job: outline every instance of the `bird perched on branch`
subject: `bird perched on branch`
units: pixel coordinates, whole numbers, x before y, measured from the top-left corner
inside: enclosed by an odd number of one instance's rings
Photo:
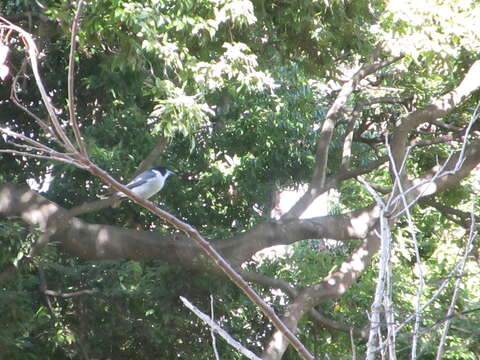
[[[149,199],[163,188],[168,177],[176,173],[172,171],[163,166],[157,166],[143,172],[136,177],[130,182],[125,186],[128,188],[134,193],[139,196],[145,199]],[[121,198],[126,197],[126,195],[120,192],[116,192],[114,195]]]

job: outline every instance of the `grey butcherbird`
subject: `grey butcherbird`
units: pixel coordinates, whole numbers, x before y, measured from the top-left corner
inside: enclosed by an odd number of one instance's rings
[[[145,199],[149,199],[163,188],[168,177],[176,173],[172,171],[163,166],[157,166],[143,172],[136,177],[130,182],[125,186],[128,188],[134,193],[139,196]],[[126,195],[120,192],[114,193],[118,197],[126,197]]]
[[[126,185],[132,192],[145,199],[149,199],[163,188],[168,177],[176,173],[172,171],[163,166],[157,166],[143,172],[136,177],[130,182]],[[125,197],[126,195],[122,193],[116,193],[121,197]]]

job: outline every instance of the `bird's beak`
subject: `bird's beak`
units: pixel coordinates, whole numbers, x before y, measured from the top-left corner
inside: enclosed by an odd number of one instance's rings
[[[169,170],[169,174],[172,175],[176,175],[176,172]]]

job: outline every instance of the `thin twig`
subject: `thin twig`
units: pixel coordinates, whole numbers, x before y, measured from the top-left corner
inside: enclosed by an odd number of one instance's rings
[[[31,145],[20,144],[9,140],[8,140],[5,142],[12,145],[15,147],[24,149],[30,151],[44,152],[45,150],[41,148]]]
[[[202,312],[192,304],[184,297],[180,296],[180,299],[185,306],[189,309],[203,321],[210,326],[211,330],[219,334],[224,340],[238,351],[249,359],[256,360],[262,360],[252,352],[244,347],[239,342],[234,339],[214,321],[210,319],[210,317]]]
[[[36,121],[46,134],[51,135],[56,142],[57,140],[55,134],[52,129],[52,128],[48,126],[46,122],[41,119],[20,102],[17,93],[17,88],[18,80],[21,74],[24,73],[27,62],[25,58],[19,70],[13,79],[11,89],[10,97],[14,104],[31,117]]]
[[[80,168],[84,170],[88,170],[88,167],[79,163],[74,159],[64,158],[60,157],[56,157],[55,155],[50,156],[44,155],[33,154],[28,152],[24,152],[8,149],[0,149],[0,153],[10,153],[18,156],[22,156],[35,158],[42,159],[50,161],[58,161],[73,165]]]
[[[451,321],[450,317],[454,312],[456,302],[460,286],[462,280],[461,277],[458,277],[455,283],[453,293],[447,315],[448,320],[446,320],[439,345],[437,349],[436,360],[441,360],[443,353],[446,339],[450,325]],[[475,219],[474,212],[472,209],[471,216],[471,225],[467,244],[465,250],[464,255],[460,263],[461,264],[459,267],[462,273],[467,259],[468,255],[471,251],[473,240],[476,237],[477,233],[475,230]]]
[[[25,43],[26,49],[29,55],[31,65],[35,80],[43,102],[49,115],[57,136],[58,136],[65,147],[70,152],[74,152],[75,148],[66,135],[55,113],[55,111],[51,103],[50,99],[44,86],[39,71],[37,57],[38,51],[35,42],[30,34],[21,28],[13,24],[3,17],[0,16],[0,21],[1,21],[8,25],[0,25],[0,28],[4,28],[11,29],[17,32]]]
[[[22,134],[11,130],[7,128],[1,128],[0,126],[0,132],[6,133],[5,134],[15,138],[18,138],[32,145],[32,147],[38,148],[42,151],[48,153],[55,153],[56,151],[49,147],[41,143]]]
[[[458,270],[459,266],[460,268],[460,263],[457,263],[451,270],[447,276],[442,282],[435,292],[430,298],[430,299],[423,304],[420,309],[421,313],[426,308],[434,301],[439,297],[448,284],[454,276]],[[413,313],[404,320],[403,321],[400,325],[396,327],[395,331],[395,335],[397,335],[402,328],[404,327],[415,317],[415,313]]]
[[[408,194],[412,191],[424,186],[424,187],[410,203],[395,214],[395,217],[399,217],[411,207],[418,202],[419,199],[424,196],[424,195],[428,189],[428,186],[440,178],[458,172],[466,159],[465,153],[469,135],[474,124],[480,116],[478,112],[480,108],[480,101],[476,107],[467,127],[464,138],[462,143],[462,147],[456,162],[452,169],[448,171],[444,171],[453,156],[453,152],[450,153],[445,161],[433,175],[433,176],[414,185],[397,195],[392,201],[394,202],[398,201],[400,197]],[[391,149],[389,155],[392,159]],[[405,155],[404,164],[407,157]]]
[[[415,320],[412,341],[411,359],[413,360],[416,358],[418,335],[421,319],[421,314],[419,310],[421,306],[421,299],[423,295],[423,291],[425,284],[420,253],[416,235],[416,231],[411,213],[410,213],[408,201],[406,197],[401,178],[401,171],[403,171],[403,165],[406,161],[407,155],[405,155],[404,160],[399,172],[397,169],[397,165],[390,146],[387,144],[388,154],[391,162],[396,184],[398,188],[400,198],[403,204],[403,208],[405,209],[408,226],[408,230],[411,235],[413,240],[416,263],[418,270],[419,283],[417,287],[417,292],[415,302]]]
[[[350,339],[352,351],[352,360],[357,360],[356,351],[355,340],[354,342],[353,328],[351,328],[350,331]]]
[[[216,340],[215,333],[213,329],[213,327],[210,327],[211,330],[212,346],[215,356],[215,358],[216,360],[220,360],[216,344]],[[210,295],[210,303],[211,321],[214,322],[214,305],[213,307],[214,302],[213,295]]]
[[[80,0],[77,5],[71,28],[71,44],[69,58],[68,83],[68,103],[70,123],[78,146],[81,154],[87,157],[87,153],[85,145],[81,136],[79,126],[76,118],[75,109],[74,84],[75,50],[76,52],[76,38],[78,27],[78,22],[82,5],[84,0]]]
[[[83,289],[81,290],[76,290],[78,291],[64,293],[57,291],[51,290],[47,290],[43,291],[46,295],[54,297],[69,298],[80,296],[88,295],[91,296],[97,296],[102,295],[101,293],[95,290],[87,289]]]

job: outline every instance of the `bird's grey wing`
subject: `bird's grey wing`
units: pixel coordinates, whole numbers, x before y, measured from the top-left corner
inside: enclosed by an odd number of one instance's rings
[[[129,183],[125,186],[130,189],[139,186],[145,183],[150,179],[155,177],[155,174],[151,173],[147,173],[147,174],[142,173],[136,177]]]
[[[135,179],[135,180],[131,182],[126,185],[127,188],[132,189],[136,187],[140,186],[146,183],[147,181],[146,179],[142,179],[138,178],[140,179]]]

